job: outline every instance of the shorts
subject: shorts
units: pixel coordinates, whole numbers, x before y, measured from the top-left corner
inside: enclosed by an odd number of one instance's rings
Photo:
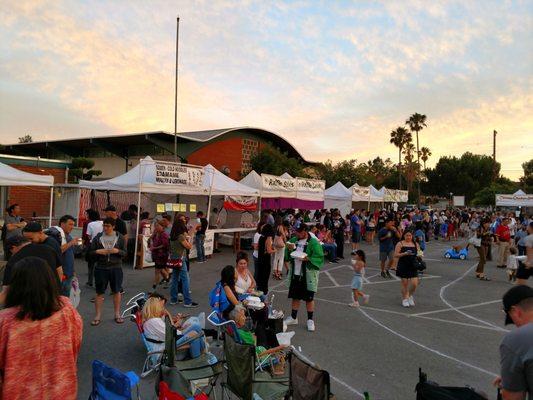
[[[110,289],[113,294],[119,293],[121,289],[123,281],[123,273],[122,268],[99,269],[97,267],[94,271],[95,285],[96,293],[100,295],[105,293],[109,284]]]
[[[315,292],[307,290],[306,280],[302,277],[294,276],[291,280],[290,286],[289,288],[288,297],[295,300],[302,300],[308,302],[313,301]]]
[[[351,283],[351,288],[355,290],[361,290],[363,285],[362,275],[354,275],[354,276]]]
[[[366,230],[368,232],[373,232],[375,231],[375,227],[367,227]]]
[[[361,232],[359,231],[352,231],[352,238],[351,236],[352,243],[359,243],[361,240]]]
[[[522,279],[526,280],[530,277],[533,276],[533,268],[526,268],[526,266],[523,262],[519,261],[519,265],[517,270],[516,273],[516,279]]]
[[[390,250],[392,251],[380,251],[379,256],[379,260],[382,262],[386,262],[387,260],[392,261],[394,258],[394,250]]]
[[[155,263],[154,268],[157,269],[161,270],[162,269],[166,269],[167,267],[166,261],[165,263]]]

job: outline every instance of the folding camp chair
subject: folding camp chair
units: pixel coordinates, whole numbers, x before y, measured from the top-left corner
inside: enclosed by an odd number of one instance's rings
[[[322,369],[317,365],[305,357],[299,352],[294,349],[289,354],[289,367],[290,387],[288,399],[295,400],[324,400],[333,399],[334,397],[330,389],[330,376],[328,372]]]
[[[215,310],[210,313],[207,318],[208,322],[215,327],[216,327],[217,331],[217,339],[214,345],[219,346],[221,345],[220,339],[222,336],[222,331],[223,327],[229,324],[234,323],[234,321],[228,321],[223,318],[218,311]]]
[[[417,395],[416,399],[419,400],[488,400],[487,394],[481,393],[470,387],[457,387],[439,386],[437,383],[429,381],[426,374],[419,368],[419,381],[415,389]]]
[[[223,371],[222,362],[218,361],[211,353],[205,352],[194,358],[183,360],[177,360],[175,355],[180,354],[176,346],[177,337],[176,330],[172,325],[168,316],[165,320],[166,324],[165,345],[164,354],[158,369],[159,373],[157,381],[156,391],[159,395],[159,386],[161,382],[165,382],[170,390],[186,398],[190,397],[194,395],[191,385],[199,381],[207,380],[207,389],[202,392],[209,395],[212,391],[216,383],[219,376]],[[202,333],[187,339],[180,344],[180,349],[184,346],[191,346],[191,351],[197,344],[199,339],[205,340],[205,335]],[[212,392],[216,396],[216,392]]]
[[[132,400],[132,388],[136,386],[137,390],[136,399],[140,399],[139,392],[139,377],[132,371],[124,373],[114,368],[110,367],[98,360],[94,360],[92,366],[92,391],[88,400]]]
[[[264,400],[274,400],[283,399],[288,392],[289,387],[288,382],[288,377],[272,378],[268,372],[255,372],[256,360],[256,356],[255,347],[251,345],[240,344],[235,341],[232,335],[226,334],[224,342],[224,352],[227,369],[227,381],[222,384],[223,394],[228,400],[232,394],[243,400],[252,400],[254,393],[258,395]]]

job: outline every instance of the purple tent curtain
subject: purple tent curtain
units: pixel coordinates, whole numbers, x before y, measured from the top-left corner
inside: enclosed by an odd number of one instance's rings
[[[263,198],[261,201],[261,205],[262,209],[294,209],[315,210],[324,208],[324,201],[315,201],[305,200],[290,198]]]

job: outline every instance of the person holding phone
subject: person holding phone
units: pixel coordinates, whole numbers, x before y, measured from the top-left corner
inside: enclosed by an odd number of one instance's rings
[[[396,244],[395,251],[395,256],[398,260],[396,275],[401,279],[402,307],[413,307],[415,304],[413,295],[418,285],[418,271],[415,263],[419,247],[418,244],[413,241],[413,235],[411,231],[404,232],[402,240]]]

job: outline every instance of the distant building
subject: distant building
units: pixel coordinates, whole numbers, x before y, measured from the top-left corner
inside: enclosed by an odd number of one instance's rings
[[[47,220],[49,213],[50,188],[44,187],[13,186],[9,187],[0,187],[0,217],[4,215],[6,207],[12,204],[20,204],[22,215],[26,220],[33,217],[40,217]],[[44,175],[53,175],[55,184],[61,184],[66,182],[70,163],[65,160],[50,159],[37,157],[16,156],[12,155],[0,154],[0,162],[23,171],[35,174]]]
[[[147,156],[161,160],[174,160],[174,135],[167,132],[152,132],[85,138],[75,138],[7,145],[3,151],[12,154],[27,156],[66,159],[77,157],[91,158],[95,163],[94,169],[102,170],[102,175],[96,179],[108,179],[121,174],[137,164],[140,158]],[[308,163],[290,143],[280,136],[272,132],[258,128],[243,127],[178,133],[178,154],[181,160],[190,164],[201,165],[211,164],[237,181],[251,170],[250,160],[265,144],[270,144],[307,165]]]

